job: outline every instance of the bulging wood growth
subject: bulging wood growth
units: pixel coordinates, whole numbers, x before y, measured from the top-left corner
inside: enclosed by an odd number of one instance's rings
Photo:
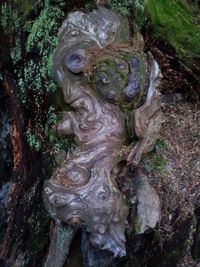
[[[105,249],[111,252],[116,256],[122,256],[126,255],[125,244],[125,233],[127,222],[128,208],[124,197],[118,188],[115,179],[120,170],[119,163],[125,159],[129,165],[137,166],[142,155],[148,152],[153,148],[161,123],[161,116],[159,95],[156,90],[161,76],[158,64],[149,56],[145,55],[136,41],[130,42],[128,23],[126,19],[115,13],[102,7],[88,14],[79,11],[69,14],[67,18],[62,25],[59,32],[59,44],[54,59],[54,72],[57,83],[62,88],[65,101],[72,110],[63,114],[63,120],[57,127],[59,134],[74,134],[78,149],[66,156],[62,163],[58,166],[50,179],[45,182],[44,193],[46,205],[52,217],[57,221],[65,222],[74,225],[86,225],[90,236],[91,243],[101,249]],[[126,137],[133,132],[136,136],[134,144],[129,144]]]

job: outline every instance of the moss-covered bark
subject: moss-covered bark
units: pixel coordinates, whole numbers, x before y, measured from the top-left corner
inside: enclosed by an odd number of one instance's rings
[[[1,205],[3,211],[4,219],[0,218],[1,223],[0,266],[41,266],[46,253],[46,247],[49,241],[49,218],[45,210],[42,195],[43,182],[46,177],[50,176],[50,171],[52,164],[50,153],[64,145],[51,130],[51,126],[57,119],[55,110],[57,106],[57,101],[51,101],[52,97],[55,96],[56,85],[53,81],[51,73],[51,61],[52,55],[56,46],[57,32],[63,18],[64,1],[24,1],[17,0],[13,1],[4,1],[0,6],[0,33],[2,38],[0,40],[0,71],[1,89],[4,93],[1,100],[6,101],[3,113],[9,108],[12,127],[10,131],[11,145],[9,171],[10,177],[6,177],[6,169],[0,173],[2,189],[0,189],[0,196],[3,192],[4,199]],[[1,141],[0,145],[5,145]],[[7,191],[3,190],[8,187]]]

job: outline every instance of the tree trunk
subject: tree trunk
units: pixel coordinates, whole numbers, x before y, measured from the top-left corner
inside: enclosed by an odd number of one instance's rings
[[[94,1],[71,1],[67,2],[63,0],[22,0],[10,1],[0,1],[0,128],[0,178],[1,183],[0,196],[0,265],[6,267],[38,267],[43,266],[48,253],[53,225],[43,203],[43,186],[44,180],[50,177],[55,165],[54,157],[59,150],[67,147],[69,151],[74,145],[73,136],[63,141],[52,129],[59,119],[58,113],[64,108],[60,90],[53,81],[51,70],[52,56],[57,44],[57,35],[58,29],[68,12],[78,8],[90,8],[95,5]],[[135,193],[135,179],[133,174],[125,181],[119,178],[118,185],[130,201],[129,228],[127,232],[127,256],[121,259],[115,259],[109,254],[105,252],[99,252],[88,243],[87,233],[83,230],[83,238],[78,230],[75,240],[72,244],[68,261],[65,266],[87,267],[114,266],[160,267],[193,266],[200,260],[200,228],[199,177],[199,142],[197,138],[199,134],[199,115],[196,103],[187,102],[183,97],[181,90],[175,90],[185,87],[192,94],[196,92],[199,79],[199,67],[198,63],[200,47],[199,34],[199,7],[197,1],[166,1],[157,1],[149,0],[146,6],[146,11],[148,15],[148,23],[144,22],[138,16],[137,20],[140,24],[146,40],[146,50],[150,50],[156,59],[160,62],[164,77],[162,84],[165,120],[164,126],[154,152],[149,154],[143,161],[143,170],[149,178],[150,185],[155,188],[162,202],[162,210],[160,223],[155,229],[149,230],[142,234],[138,234],[136,225],[137,211],[137,205],[134,201]],[[131,6],[130,11],[139,16],[147,16],[135,9]],[[103,1],[113,9],[115,1]],[[169,87],[176,87],[176,89],[169,91]],[[69,228],[70,237],[74,236]],[[175,128],[178,120],[179,128]],[[193,91],[188,89],[192,87]]]

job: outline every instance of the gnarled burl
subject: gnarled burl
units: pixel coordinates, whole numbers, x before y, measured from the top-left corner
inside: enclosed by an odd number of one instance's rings
[[[49,211],[54,219],[71,224],[85,225],[90,233],[90,242],[100,249],[105,249],[111,252],[116,256],[122,256],[126,254],[125,247],[125,232],[127,221],[128,210],[125,198],[119,190],[115,181],[116,176],[119,171],[119,162],[123,159],[136,167],[142,155],[152,149],[161,124],[160,100],[156,90],[161,75],[157,64],[151,57],[144,54],[142,50],[142,42],[139,35],[130,42],[128,23],[126,19],[104,8],[100,8],[88,14],[81,12],[70,13],[59,30],[59,44],[54,59],[54,72],[57,83],[62,88],[65,101],[73,110],[63,114],[63,120],[57,127],[59,134],[74,134],[78,148],[59,165],[53,175],[45,184],[44,189],[45,202]],[[131,134],[135,134],[135,144],[128,144],[127,139]]]

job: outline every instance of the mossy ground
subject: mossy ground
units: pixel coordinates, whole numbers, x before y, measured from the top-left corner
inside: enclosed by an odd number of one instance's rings
[[[193,61],[199,58],[200,48],[200,26],[197,20],[196,14],[198,11],[198,7],[194,5],[187,6],[186,1],[176,0],[164,0],[166,1],[158,0],[151,0],[146,2],[147,11],[151,21],[152,32],[156,38],[163,40],[172,45],[176,49],[177,54],[188,67],[192,67]]]

